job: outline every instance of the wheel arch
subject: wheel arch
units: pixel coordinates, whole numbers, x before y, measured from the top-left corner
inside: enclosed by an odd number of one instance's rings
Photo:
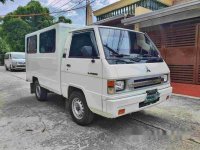
[[[32,79],[31,83],[30,84],[30,93],[32,94],[36,92],[35,89],[35,81],[39,80],[38,79],[38,78],[33,76]]]
[[[38,81],[39,82],[37,77],[33,76],[32,79],[32,83],[35,83],[33,82]]]
[[[86,96],[83,88],[73,85],[69,85],[68,88],[67,95],[68,99],[70,95],[73,91],[78,91],[82,93],[85,97],[86,98]],[[87,101],[88,100],[86,100],[86,101]]]

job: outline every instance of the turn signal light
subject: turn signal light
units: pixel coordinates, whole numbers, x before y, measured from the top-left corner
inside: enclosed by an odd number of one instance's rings
[[[118,115],[121,115],[125,113],[125,109],[122,109],[118,110]]]
[[[107,81],[107,86],[110,87],[114,87],[115,85],[115,81],[114,80],[111,80]]]
[[[113,80],[108,80],[107,83],[107,90],[108,94],[114,94],[115,92],[115,81]]]

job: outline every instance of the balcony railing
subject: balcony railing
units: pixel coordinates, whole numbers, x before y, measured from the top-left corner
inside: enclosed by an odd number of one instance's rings
[[[123,15],[123,14],[134,15],[135,12],[135,8],[140,6],[146,8],[147,8],[154,11],[155,10],[161,9],[167,7],[168,7],[168,6],[156,0],[143,0],[139,1],[130,5],[114,10],[102,15],[98,16],[97,17],[97,21],[98,21],[109,18],[116,16]]]

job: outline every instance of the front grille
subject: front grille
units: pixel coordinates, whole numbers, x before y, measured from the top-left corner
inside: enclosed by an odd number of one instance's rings
[[[162,82],[162,81],[161,77],[152,77],[154,78],[150,78],[142,79],[134,80],[134,83],[130,84],[131,86],[131,88],[138,89],[139,88],[151,86],[161,84]],[[130,86],[129,87],[130,89]]]
[[[24,62],[18,62],[18,64],[23,65],[26,63]]]
[[[17,67],[25,67],[25,65],[17,65]]]

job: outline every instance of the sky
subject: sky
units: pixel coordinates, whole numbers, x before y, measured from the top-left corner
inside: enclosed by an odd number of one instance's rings
[[[83,0],[72,0],[75,3],[70,2],[71,0],[39,0],[42,5],[49,8],[50,12],[58,11],[62,10],[66,10],[71,8],[75,5],[78,4],[79,1],[83,2],[82,3],[76,6],[79,7],[85,5],[85,1]],[[8,1],[4,4],[0,3],[0,16],[4,15],[15,10],[20,6],[25,6],[31,0],[14,0],[14,2],[7,0]],[[55,17],[57,17],[60,15],[65,15],[66,17],[71,19],[74,24],[85,24],[85,9],[80,9],[78,10],[74,10],[66,13],[54,14]],[[95,0],[95,2],[91,4],[92,6],[92,10],[96,10],[110,4],[115,2],[119,0]],[[95,22],[95,18],[94,16],[94,20]],[[90,0],[92,1],[94,0]]]

